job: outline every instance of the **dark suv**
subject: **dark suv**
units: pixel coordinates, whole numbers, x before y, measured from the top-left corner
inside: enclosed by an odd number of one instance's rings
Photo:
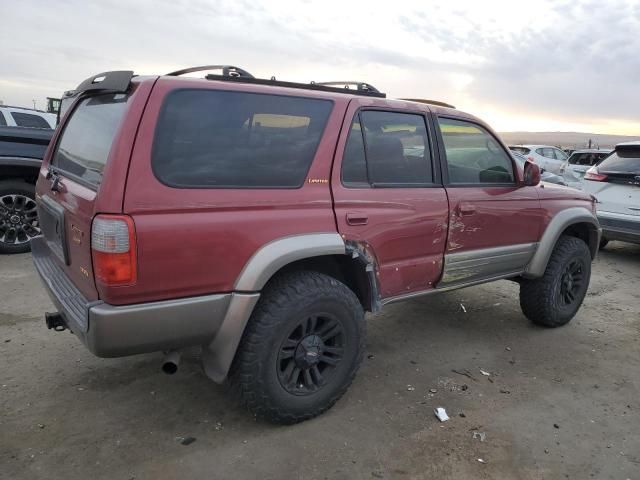
[[[360,83],[349,89],[331,84],[304,84],[258,79],[235,67],[222,67],[222,73],[199,79],[181,77],[192,69],[157,77],[138,77],[129,72],[106,72],[81,83],[46,154],[37,185],[37,199],[43,235],[33,241],[34,262],[59,312],[46,314],[49,328],[70,329],[99,357],[112,357],[157,351],[168,352],[165,371],[176,370],[180,348],[202,345],[204,370],[217,383],[229,378],[243,402],[256,415],[287,424],[308,419],[330,408],[346,390],[361,363],[365,346],[365,312],[378,312],[385,304],[500,279],[518,281],[523,313],[536,324],[553,327],[568,323],[578,310],[587,290],[600,235],[592,198],[579,191],[539,184],[539,168],[530,162],[520,167],[494,132],[481,120],[455,109],[423,102],[388,99],[371,85]]]

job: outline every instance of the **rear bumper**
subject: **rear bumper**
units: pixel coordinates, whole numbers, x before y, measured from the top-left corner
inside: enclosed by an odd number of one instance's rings
[[[635,243],[640,243],[640,216],[609,212],[598,211],[597,215],[603,231],[603,236],[610,240],[617,240]]]
[[[87,347],[91,352],[100,357],[115,357],[212,343],[224,321],[232,299],[236,295],[231,293],[218,294],[123,306],[115,306],[99,301],[88,301],[69,279],[52,254],[43,237],[38,237],[31,241],[34,264],[52,301],[62,316],[65,324]]]

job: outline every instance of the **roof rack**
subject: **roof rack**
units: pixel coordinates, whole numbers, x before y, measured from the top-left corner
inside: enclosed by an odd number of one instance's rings
[[[226,77],[243,78],[253,78],[255,77],[245,70],[241,68],[229,65],[207,65],[205,66],[200,66],[192,67],[168,73],[167,76],[180,76],[185,74],[197,72],[201,71],[218,70],[222,70],[222,76]]]
[[[366,82],[348,81],[316,82],[304,83],[280,81],[273,77],[266,79],[257,78],[245,70],[239,67],[228,65],[209,65],[192,67],[176,71],[166,74],[168,76],[179,76],[190,73],[213,70],[221,70],[221,74],[215,74],[211,73],[206,75],[204,79],[275,86],[341,93],[370,96],[382,98],[386,98],[385,94]],[[356,86],[351,90],[350,85]]]
[[[310,82],[313,84],[324,86],[335,86],[342,85],[344,89],[349,90],[349,85],[355,85],[358,92],[380,93],[378,89],[373,86],[369,84],[364,82],[350,81],[332,81],[330,82]]]
[[[410,98],[401,98],[400,100],[408,101],[433,105],[445,107],[449,108],[453,108],[455,109],[456,107],[450,104],[444,102],[433,100],[424,99]]]

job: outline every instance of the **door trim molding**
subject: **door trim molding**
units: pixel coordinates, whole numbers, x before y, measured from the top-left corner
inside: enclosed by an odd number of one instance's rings
[[[444,261],[443,275],[437,287],[451,286],[461,283],[466,284],[508,274],[517,274],[522,272],[537,250],[538,242],[487,248],[445,254]]]

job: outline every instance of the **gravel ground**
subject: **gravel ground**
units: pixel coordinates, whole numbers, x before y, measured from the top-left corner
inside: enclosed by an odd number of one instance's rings
[[[368,355],[352,388],[331,411],[319,418],[289,428],[258,422],[236,406],[224,387],[213,384],[202,373],[195,355],[189,355],[175,376],[160,374],[160,354],[106,360],[93,357],[73,335],[46,330],[42,312],[53,309],[32,268],[30,255],[0,256],[0,478],[15,479],[264,479],[557,479],[640,479],[640,247],[614,242],[598,257],[586,303],[569,326],[551,331],[531,325],[519,311],[517,285],[504,281],[386,307],[383,313],[369,319]],[[452,420],[441,424],[433,414],[434,407],[445,407]]]

